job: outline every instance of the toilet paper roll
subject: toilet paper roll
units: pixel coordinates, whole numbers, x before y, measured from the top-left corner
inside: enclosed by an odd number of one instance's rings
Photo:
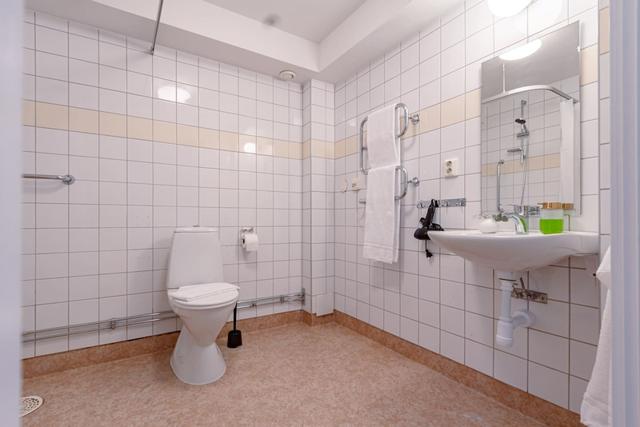
[[[242,238],[242,246],[246,251],[251,252],[256,251],[258,250],[259,240],[257,234],[254,232],[249,232],[247,233],[243,233]]]

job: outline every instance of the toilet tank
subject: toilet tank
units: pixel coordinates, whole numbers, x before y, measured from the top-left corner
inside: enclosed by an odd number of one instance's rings
[[[173,289],[182,286],[202,283],[223,282],[223,273],[221,249],[218,230],[214,228],[204,227],[189,227],[175,229],[169,257],[167,276],[167,289]]]

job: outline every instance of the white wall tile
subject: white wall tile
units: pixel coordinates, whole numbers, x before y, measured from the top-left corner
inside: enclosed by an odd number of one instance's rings
[[[529,387],[528,391],[532,394],[554,403],[559,406],[566,408],[568,407],[569,381],[569,375],[529,362],[528,372],[529,380]]]
[[[65,32],[54,30],[43,26],[35,25],[35,47],[37,50],[51,53],[64,56],[68,55],[68,34]]]

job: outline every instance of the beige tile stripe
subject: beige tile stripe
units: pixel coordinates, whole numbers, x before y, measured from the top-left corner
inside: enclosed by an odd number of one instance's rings
[[[554,154],[550,154],[538,156],[533,156],[528,159],[529,161],[528,168],[530,171],[537,170],[554,169],[560,167],[560,154],[555,152]],[[510,161],[505,161],[502,167],[502,173],[506,174],[513,173],[517,173],[523,171],[519,160],[508,160]],[[496,166],[495,162],[490,164],[483,164],[481,167],[481,176],[496,176]]]
[[[480,116],[480,90],[478,89],[423,109],[417,112],[420,117],[419,123],[415,125],[410,124],[403,138],[404,139],[411,138],[444,127]],[[340,158],[357,153],[358,147],[358,136],[354,135],[336,142],[334,150],[334,158]]]
[[[198,147],[238,152],[255,152],[259,154],[294,159],[302,159],[303,148],[301,143],[293,142],[205,128],[149,119],[135,116],[104,112],[55,104],[24,100],[23,105],[23,125],[119,137],[123,137]],[[333,143],[324,143],[316,150],[324,156],[333,155]],[[251,145],[249,149],[244,149],[247,144]]]
[[[122,137],[238,152],[253,151],[259,154],[294,159],[305,159],[309,157],[332,159],[340,158],[357,152],[357,135],[335,142],[312,140],[299,143],[229,132],[137,117],[41,102],[23,101],[23,121],[24,125],[97,134],[118,137]],[[480,91],[476,90],[419,111],[421,121],[416,125],[410,125],[404,138],[409,138],[480,115]],[[249,151],[243,148],[248,144],[252,147]]]

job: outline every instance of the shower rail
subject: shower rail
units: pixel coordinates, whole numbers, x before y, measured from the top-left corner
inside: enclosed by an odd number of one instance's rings
[[[410,118],[406,104],[402,103],[397,103],[395,107],[396,112],[401,109],[402,113],[402,128],[396,131],[396,143],[398,145],[400,153],[402,148],[402,143],[400,139],[407,131],[409,122],[417,123],[418,119],[413,117]],[[404,166],[400,165],[396,167],[396,171],[399,171],[401,176],[401,190],[400,194],[395,196],[395,200],[400,200],[404,198],[408,191],[408,187],[410,183],[417,186],[420,182],[418,178],[416,177],[409,179],[407,170]],[[364,161],[364,152],[367,148],[364,143],[364,127],[368,120],[367,116],[360,122],[359,143],[359,165],[361,172],[365,175],[367,175],[369,170],[365,168]],[[361,201],[363,204],[367,202]]]
[[[102,321],[84,323],[24,332],[22,336],[23,343],[33,342],[37,340],[56,338],[86,333],[108,330],[113,330],[124,327],[151,324],[159,321],[171,319],[176,319],[179,317],[172,311],[162,311],[151,313],[124,317],[114,318]],[[297,293],[285,294],[269,297],[264,297],[240,301],[237,304],[240,309],[260,306],[267,304],[283,303],[300,301],[303,304],[305,300],[305,294],[304,289]]]
[[[23,174],[22,177],[26,179],[31,179],[54,180],[58,180],[63,182],[64,184],[69,185],[73,184],[75,181],[75,177],[72,175],[66,174],[68,175],[59,175],[37,174]]]
[[[159,0],[159,4],[158,9],[155,25],[155,27],[152,44],[149,52],[152,56],[153,55],[155,51],[158,33],[163,6],[164,0]]]
[[[552,92],[558,95],[567,100],[572,100],[574,104],[579,102],[579,101],[566,93],[555,87],[550,85],[531,85],[517,88],[507,91],[505,91],[499,94],[482,100],[481,102],[482,104],[501,99],[515,94],[536,90],[543,90]]]

